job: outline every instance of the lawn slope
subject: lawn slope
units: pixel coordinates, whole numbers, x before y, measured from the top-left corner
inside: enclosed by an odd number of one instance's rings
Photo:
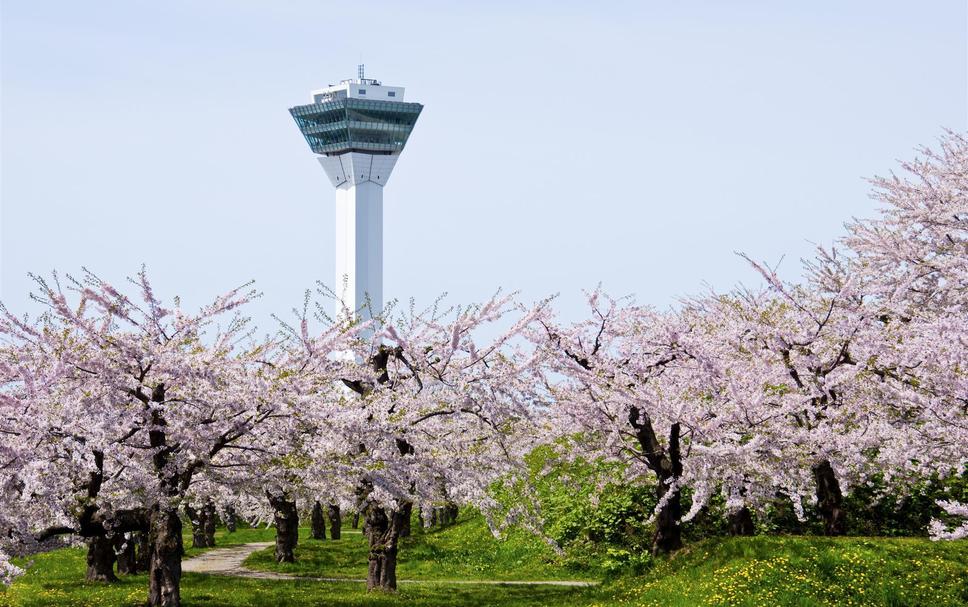
[[[558,555],[544,542],[530,533],[514,530],[500,540],[495,539],[480,516],[462,515],[458,522],[445,528],[427,530],[414,527],[413,535],[402,539],[398,556],[397,577],[401,579],[430,580],[491,580],[514,581],[543,580],[599,580],[603,573],[593,565],[577,568]],[[275,562],[273,548],[257,551],[243,563],[248,568],[302,576],[358,579],[367,577],[367,542],[360,533],[345,533],[340,541],[309,539],[308,530],[300,528],[300,540],[295,552],[297,563],[279,564]]]
[[[916,538],[836,538],[759,536],[751,538],[710,539],[688,547],[671,558],[659,561],[647,575],[616,578],[607,589],[615,603],[666,607],[790,605],[798,607],[845,606],[931,607],[968,605],[968,542],[945,543]]]

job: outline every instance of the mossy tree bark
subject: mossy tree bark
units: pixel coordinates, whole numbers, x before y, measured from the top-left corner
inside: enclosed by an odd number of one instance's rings
[[[234,506],[227,506],[225,510],[226,518],[225,522],[226,528],[229,533],[234,533],[237,528],[237,515]]]
[[[183,554],[182,533],[182,523],[176,508],[157,503],[152,509],[150,517],[151,551],[149,566],[149,606],[154,607],[180,607],[181,558]]]
[[[117,566],[118,574],[123,574],[128,575],[137,573],[137,564],[135,542],[134,534],[117,534],[115,541],[115,552],[117,556]]]
[[[186,504],[184,508],[187,517],[191,526],[192,532],[192,548],[203,548],[207,547],[206,537],[204,531],[204,527],[203,514],[202,510],[198,510]]]
[[[136,546],[136,570],[140,572],[145,572],[149,571],[151,550],[150,539],[150,531],[137,532],[133,541]]]
[[[829,536],[837,536],[846,534],[846,513],[843,507],[843,498],[837,477],[829,461],[825,460],[814,466],[812,470],[816,484],[816,493],[818,501],[818,509],[824,521],[824,533]]]
[[[86,580],[97,582],[116,582],[117,578],[114,573],[115,554],[112,540],[102,535],[89,538],[88,543]]]
[[[401,517],[400,537],[407,537],[411,535],[411,523],[413,504],[412,502],[405,502],[401,507],[400,515]]]
[[[330,523],[330,535],[333,540],[337,540],[341,539],[341,528],[342,524],[341,513],[339,506],[335,504],[329,504],[327,508],[327,513]]]
[[[313,506],[310,517],[311,523],[311,538],[318,540],[326,540],[326,522],[324,516],[322,506],[317,500]]]
[[[217,512],[214,503],[210,501],[205,504],[202,510],[202,520],[203,534],[207,548],[216,546],[215,535],[218,519]]]
[[[298,528],[299,520],[296,502],[283,495],[266,494],[274,511],[274,521],[276,529],[275,556],[278,563],[290,563],[295,562],[294,549],[298,542]]]
[[[369,563],[367,579],[367,591],[377,591],[394,592],[397,588],[396,571],[399,533],[403,525],[404,514],[400,510],[389,513],[384,509],[375,505],[370,505],[365,508],[364,515],[367,535],[369,542]]]
[[[728,514],[729,532],[731,536],[752,536],[755,532],[755,527],[751,511],[745,505],[743,507]]]

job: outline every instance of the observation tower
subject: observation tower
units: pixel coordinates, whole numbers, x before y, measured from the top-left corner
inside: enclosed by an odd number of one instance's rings
[[[342,315],[343,306],[364,318],[379,315],[383,308],[383,190],[423,108],[422,104],[404,102],[404,87],[384,86],[380,81],[364,78],[364,66],[360,64],[357,77],[311,92],[312,103],[293,107],[289,111],[336,191],[335,277],[334,290],[343,302],[336,302],[336,316]]]

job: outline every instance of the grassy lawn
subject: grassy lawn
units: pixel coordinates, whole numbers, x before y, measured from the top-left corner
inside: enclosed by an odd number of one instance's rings
[[[616,604],[671,607],[787,605],[796,607],[850,606],[928,607],[968,605],[968,542],[937,542],[916,538],[834,538],[761,536],[752,538],[711,539],[686,548],[670,559],[660,561],[646,576],[617,578],[608,588]]]
[[[843,606],[924,607],[968,605],[968,542],[940,543],[919,539],[778,537],[712,539],[690,545],[670,559],[661,559],[644,575],[619,575],[598,588],[520,587],[433,584],[403,585],[396,595],[366,594],[361,584],[240,579],[189,574],[183,578],[184,605],[214,607],[280,605],[295,607],[323,605],[342,606],[510,606],[601,607],[615,605],[679,607],[789,605],[798,607]],[[595,575],[569,570],[538,540],[514,533],[505,543],[494,540],[478,517],[467,517],[451,528],[427,533],[419,531],[401,548],[400,577],[411,579],[587,579]],[[145,575],[125,577],[116,586],[84,583],[84,550],[64,549],[33,557],[28,573],[0,596],[0,606],[106,607],[133,607],[143,605],[147,583]],[[297,553],[300,563],[279,568],[266,550],[251,557],[251,566],[314,576],[361,578],[365,572],[366,543],[360,534],[346,534],[341,541],[312,541],[304,531]],[[245,529],[229,535],[220,530],[217,540],[220,546],[273,539],[273,530]]]
[[[596,580],[601,578],[597,571],[587,569],[578,570],[564,566],[561,559],[542,541],[525,532],[513,532],[503,540],[495,540],[481,517],[465,515],[455,524],[443,529],[425,530],[414,527],[412,536],[404,539],[399,550],[397,573],[399,579],[436,580],[559,580],[563,579]],[[361,534],[344,534],[340,541],[309,539],[309,529],[300,529],[300,541],[295,551],[297,563],[279,564],[275,562],[272,548],[256,552],[244,562],[248,568],[306,576],[363,579],[367,571],[367,541]]]
[[[366,593],[362,584],[329,584],[307,581],[280,581],[241,579],[192,574],[185,574],[182,583],[183,603],[188,607],[257,607],[283,605],[289,607],[406,605],[420,607],[501,605],[534,606],[554,604],[564,606],[585,604],[577,591],[571,589],[551,588],[423,585],[404,587],[394,596]],[[0,591],[0,607],[142,607],[147,591],[146,575],[126,576],[117,584],[107,585],[83,582],[85,552],[80,549],[63,549],[35,557],[29,572],[6,592]]]

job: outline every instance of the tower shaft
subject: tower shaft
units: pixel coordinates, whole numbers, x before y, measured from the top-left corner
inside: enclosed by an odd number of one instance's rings
[[[374,317],[382,313],[383,301],[383,186],[368,181],[338,188],[336,194],[335,249],[335,275],[334,290],[341,301],[337,301],[337,315],[342,314],[346,311],[364,318]]]

